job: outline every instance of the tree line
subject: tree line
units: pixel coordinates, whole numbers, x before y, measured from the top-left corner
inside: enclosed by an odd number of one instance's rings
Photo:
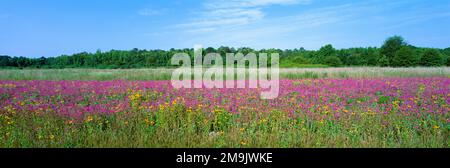
[[[282,49],[269,49],[255,50],[251,48],[245,47],[240,48],[224,47],[215,48],[209,47],[203,50],[204,54],[209,53],[220,53],[224,58],[227,53],[240,53],[247,54],[251,52],[256,53],[279,53],[280,57],[280,63],[282,67],[300,67],[306,65],[319,65],[332,67],[351,66],[411,67],[420,66],[450,66],[450,47],[445,49],[439,49],[416,47],[409,44],[400,36],[394,36],[387,39],[381,47],[352,48],[346,49],[336,49],[330,44],[326,45],[315,51],[302,48],[281,50]],[[127,51],[114,50],[103,52],[99,50],[94,53],[83,52],[71,55],[64,55],[56,57],[45,58],[45,57],[36,58],[0,56],[0,68],[103,68],[107,69],[124,68],[141,68],[164,67],[171,67],[171,58],[174,54],[182,52],[190,55],[193,61],[194,50],[190,48],[184,49],[156,50],[145,50],[135,49]]]

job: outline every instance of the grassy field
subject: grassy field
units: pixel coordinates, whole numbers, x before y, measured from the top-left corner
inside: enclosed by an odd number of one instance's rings
[[[90,69],[32,70],[0,70],[0,147],[130,147],[230,147],[234,148],[257,147],[409,147],[448,148],[450,143],[450,104],[450,68],[312,68],[308,69],[281,69],[280,98],[273,100],[264,100],[259,98],[259,89],[175,89],[170,86],[171,69],[96,70]]]
[[[167,69],[162,68],[158,69],[110,69],[106,70],[102,69],[27,69],[23,70],[15,69],[6,69],[0,70],[0,80],[99,80],[103,81],[110,80],[170,80],[173,69]],[[284,68],[280,69],[280,78],[285,79],[305,79],[334,78],[372,78],[395,77],[450,77],[450,67],[428,68],[390,68],[368,67],[356,67],[354,68]]]

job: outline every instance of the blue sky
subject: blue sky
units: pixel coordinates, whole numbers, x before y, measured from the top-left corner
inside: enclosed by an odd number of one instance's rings
[[[337,48],[380,46],[387,37],[393,35],[401,35],[410,43],[417,46],[441,48],[450,47],[450,0],[342,0],[338,1],[332,0],[172,0],[26,0],[0,0],[0,55],[26,56],[30,57],[53,56],[64,54],[71,54],[84,51],[93,52],[99,49],[105,51],[113,49],[130,49],[134,48],[151,49],[191,48],[196,44],[215,47],[222,46],[264,48],[296,48],[317,49],[326,44],[332,44]]]

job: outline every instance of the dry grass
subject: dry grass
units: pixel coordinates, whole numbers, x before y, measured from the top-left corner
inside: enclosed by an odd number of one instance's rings
[[[87,69],[37,69],[15,70],[8,69],[0,70],[0,80],[170,80],[173,69],[158,68],[158,69]],[[280,78],[285,79],[323,78],[371,78],[394,77],[450,77],[450,67],[422,68],[391,68],[369,67],[353,67],[351,68],[284,68],[280,69]]]

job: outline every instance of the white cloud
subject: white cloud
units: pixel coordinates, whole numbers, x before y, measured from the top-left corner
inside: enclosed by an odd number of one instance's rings
[[[153,9],[146,8],[141,10],[137,13],[140,15],[143,16],[152,16],[165,14],[167,11],[167,9],[165,9],[157,10]]]
[[[254,9],[246,9],[248,10],[240,9],[222,9],[218,10],[210,11],[208,16],[203,16],[203,18],[197,19],[194,22],[178,24],[176,27],[181,28],[196,29],[211,28],[215,28],[232,25],[232,26],[236,26],[248,24],[263,19],[264,15],[260,10]]]
[[[304,4],[308,4],[312,1],[310,0],[211,0],[205,4],[205,7],[211,9],[232,8],[249,8],[266,6],[273,5],[287,5]]]
[[[287,5],[293,3],[289,1],[266,1],[262,0],[246,6],[254,6],[254,8],[239,8],[235,9],[229,8],[221,8],[224,6],[232,6],[231,4],[223,5],[214,12],[210,13],[209,17],[217,19],[215,20],[211,19],[209,20],[202,16],[204,20],[190,23],[179,24],[177,28],[185,29],[189,40],[185,41],[184,45],[188,45],[200,43],[205,45],[215,46],[219,45],[242,46],[249,46],[258,48],[269,47],[291,46],[292,39],[299,41],[320,39],[323,37],[315,37],[310,32],[319,27],[326,25],[332,27],[339,23],[350,22],[357,19],[361,13],[372,12],[379,9],[370,3],[347,4],[302,11],[295,15],[271,18],[264,18],[264,14],[262,11],[263,5],[276,3]],[[247,14],[249,10],[260,11],[258,18],[256,14],[252,15]],[[313,44],[319,43],[316,41],[308,41]],[[232,14],[225,14],[228,12],[235,12]],[[289,42],[284,39],[291,39]]]
[[[213,32],[217,29],[215,28],[207,28],[209,27],[205,28],[191,29],[186,31],[187,33],[198,34],[204,33]]]
[[[400,18],[390,20],[391,23],[390,26],[384,28],[387,29],[392,29],[406,26],[416,24],[429,20],[439,18],[446,18],[450,17],[450,12],[444,11],[446,12],[430,12],[426,13],[422,12],[416,12],[408,13],[403,16],[399,17]]]
[[[245,0],[212,0],[202,5],[204,12],[198,14],[195,18],[191,18],[189,22],[181,23],[170,28],[175,28],[177,32],[180,32],[183,40],[181,46],[190,46],[194,44],[202,44],[205,46],[213,46],[217,47],[223,45],[239,47],[240,46],[247,46],[256,48],[279,47],[316,47],[328,43],[339,41],[341,39],[350,38],[346,32],[353,30],[370,36],[369,30],[381,32],[393,25],[405,26],[407,24],[411,24],[434,18],[448,17],[449,13],[442,10],[428,10],[421,7],[416,12],[410,11],[399,11],[398,9],[415,3],[408,0],[389,1],[387,0],[374,0],[322,7],[311,9],[304,9],[295,14],[273,17],[266,17],[265,9],[271,5],[283,5],[306,4],[311,3],[311,1],[273,0],[257,0],[252,2]]]
[[[263,12],[263,8],[268,6],[275,5],[284,5],[307,4],[312,0],[210,0],[203,4],[204,12],[199,13],[198,18],[191,19],[189,22],[185,23],[178,24],[172,27],[186,29],[186,32],[205,32],[204,30],[210,31],[225,27],[228,28],[232,27],[241,26],[253,23],[263,20],[266,14]]]

